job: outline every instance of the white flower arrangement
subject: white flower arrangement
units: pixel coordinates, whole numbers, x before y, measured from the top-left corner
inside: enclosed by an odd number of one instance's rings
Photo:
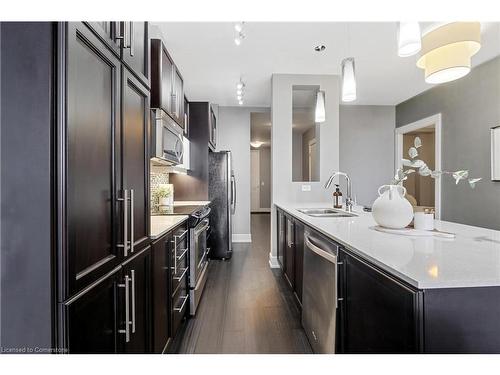
[[[392,183],[396,185],[402,185],[403,181],[407,180],[409,174],[416,173],[424,177],[429,176],[434,179],[444,175],[451,175],[455,180],[456,185],[462,180],[468,179],[468,182],[471,188],[474,188],[476,183],[483,178],[469,178],[469,170],[460,170],[453,172],[445,171],[431,170],[424,161],[416,158],[418,155],[418,150],[422,145],[421,139],[417,136],[414,140],[414,145],[408,149],[409,159],[402,158],[402,167],[397,170]]]

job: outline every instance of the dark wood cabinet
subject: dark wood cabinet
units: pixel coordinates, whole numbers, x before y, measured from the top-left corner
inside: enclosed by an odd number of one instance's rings
[[[121,29],[120,22],[110,21],[94,21],[90,22],[86,22],[87,26],[91,28],[91,29],[107,46],[110,49],[118,56],[120,56],[123,35],[121,33]]]
[[[285,254],[286,238],[285,240],[286,232],[286,222],[284,213],[280,210],[277,210],[277,259],[280,266],[284,272],[286,264],[285,261]]]
[[[149,218],[150,214],[149,183],[149,167],[150,163],[148,143],[150,127],[149,92],[128,69],[123,68],[122,94],[122,101],[121,160],[120,158],[122,178],[121,191],[127,190],[130,197],[130,222],[128,228],[130,241],[134,241],[134,248],[142,248],[149,239]]]
[[[341,255],[340,286],[340,313],[341,351],[345,353],[414,353],[419,351],[419,320],[418,315],[420,292],[381,271],[357,257],[343,251]]]
[[[62,291],[62,301],[111,270],[121,262],[123,254],[119,249],[116,228],[118,221],[118,186],[115,178],[116,160],[119,156],[117,148],[117,134],[120,128],[120,83],[121,65],[117,57],[82,23],[67,23],[67,56],[66,77],[67,81],[66,162],[66,209],[67,243],[63,252],[63,262],[66,266],[64,287]]]
[[[153,334],[153,353],[163,353],[165,350],[171,338],[171,295],[169,286],[171,274],[170,271],[170,243],[173,236],[169,233],[158,240],[152,245],[153,267]]]
[[[210,107],[209,120],[209,146],[212,151],[216,151],[217,141],[217,118],[211,105]]]
[[[149,22],[131,22],[122,22],[121,27],[123,38],[122,59],[129,69],[149,88],[150,83],[150,59],[149,36]]]
[[[286,279],[293,291],[295,287],[295,229],[295,224],[294,219],[290,216],[285,214],[285,220],[286,224],[285,231],[285,238],[284,257],[285,263],[284,274]]]
[[[87,354],[96,353],[115,353],[117,350],[117,343],[119,339],[118,326],[118,301],[119,287],[121,276],[121,268],[119,266],[108,275],[99,280],[66,302],[60,304],[62,317],[64,337],[60,338],[61,347],[68,349],[70,353],[83,353]]]
[[[294,229],[295,227],[294,254],[294,291],[296,298],[300,305],[302,304],[303,278],[304,247],[304,231],[305,227],[304,224],[297,220],[295,220]]]
[[[184,85],[182,75],[175,65],[164,44],[160,39],[151,39],[151,108],[159,108],[166,112],[182,128],[184,128]]]
[[[126,297],[127,288],[122,289],[122,296],[121,301],[123,308],[119,310],[121,313],[120,325],[122,332],[127,330],[127,317],[129,334],[128,340],[126,332],[121,335],[122,352],[127,353],[146,353],[150,352],[151,342],[151,309],[151,247],[148,247],[140,252],[123,264],[123,283],[129,283],[128,289],[129,295]]]

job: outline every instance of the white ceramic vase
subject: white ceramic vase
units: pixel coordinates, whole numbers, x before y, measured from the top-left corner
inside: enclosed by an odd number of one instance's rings
[[[372,208],[372,214],[374,219],[380,226],[395,229],[405,228],[413,220],[413,208],[407,199],[405,198],[406,190],[402,185],[383,185],[378,190],[379,197],[374,201]]]

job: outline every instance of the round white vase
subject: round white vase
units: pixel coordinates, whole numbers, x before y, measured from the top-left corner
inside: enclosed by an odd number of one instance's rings
[[[402,185],[383,185],[378,190],[379,197],[374,201],[372,208],[372,214],[374,219],[380,226],[389,228],[398,229],[404,228],[413,220],[413,208],[407,199],[405,198],[406,190]]]

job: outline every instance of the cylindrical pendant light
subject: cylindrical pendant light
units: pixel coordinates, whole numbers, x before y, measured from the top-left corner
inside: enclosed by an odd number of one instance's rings
[[[425,81],[432,84],[448,82],[458,79],[468,74],[471,69],[471,57],[479,51],[480,47],[480,22],[455,22],[446,24],[435,29],[426,34],[422,38],[422,47],[421,56],[417,62],[417,66],[425,70]]]
[[[421,35],[420,26],[418,22],[399,22],[398,27],[398,56],[403,57],[411,56],[417,53],[421,50]]]
[[[350,102],[356,100],[356,89],[355,66],[354,57],[345,58],[342,62],[342,102]]]
[[[318,91],[317,94],[315,112],[315,121],[316,123],[320,123],[324,122],[326,118],[325,105],[324,92],[322,91]]]

